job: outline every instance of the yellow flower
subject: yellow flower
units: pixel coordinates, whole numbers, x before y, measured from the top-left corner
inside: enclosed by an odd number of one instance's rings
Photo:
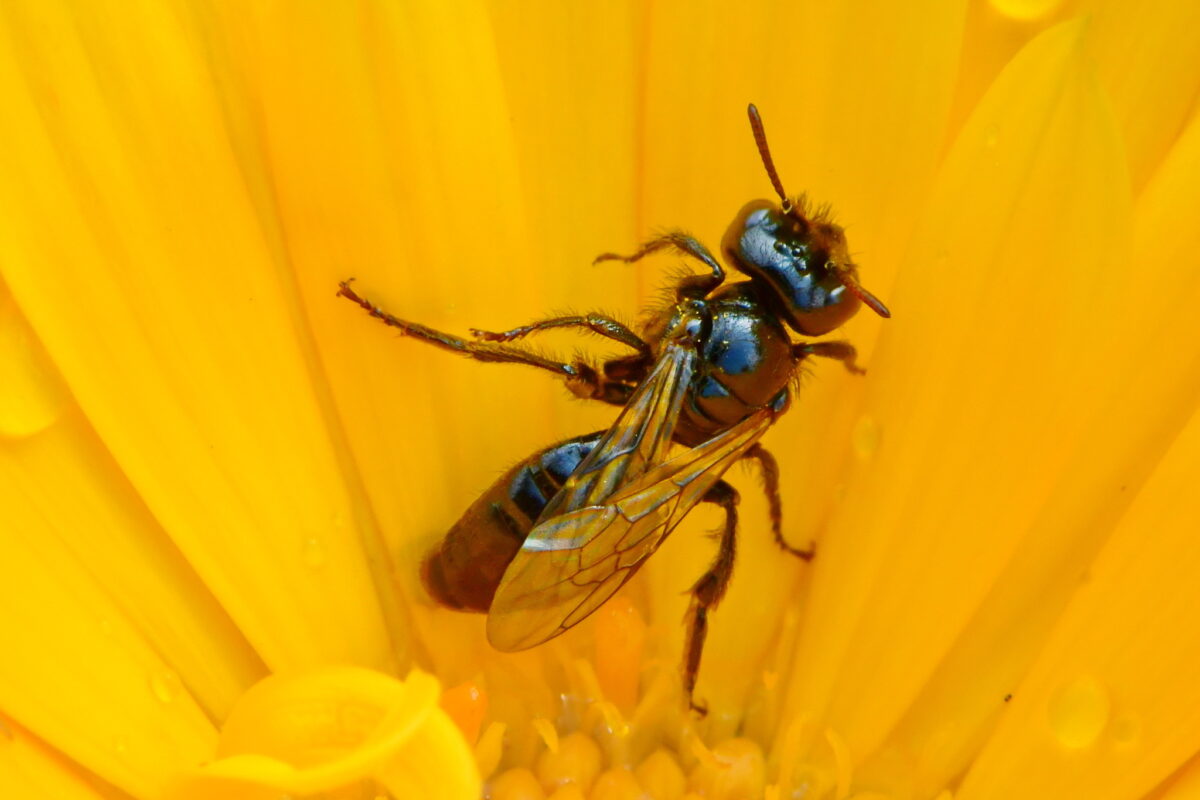
[[[1200,709],[1196,474],[1200,474],[1200,228],[1199,5],[1049,0],[697,4],[276,3],[12,0],[0,9],[0,639],[0,796],[75,798],[243,797],[393,797],[594,798],[1188,798],[1200,787]],[[612,409],[565,401],[561,388],[518,367],[480,366],[395,337],[333,293],[348,276],[389,311],[441,329],[507,328],[565,306],[635,315],[662,280],[661,263],[587,268],[595,253],[630,249],[656,226],[684,226],[712,244],[744,200],[770,194],[743,119],[748,100],[762,108],[784,185],[834,207],[868,286],[892,306],[892,321],[860,317],[844,329],[870,370],[865,379],[817,365],[790,414],[767,436],[782,465],[788,538],[820,545],[810,567],[779,553],[766,533],[764,504],[744,474],[739,567],[713,623],[696,692],[711,708],[702,722],[682,710],[677,672],[687,588],[712,556],[710,512],[696,511],[620,598],[552,644],[508,657],[487,648],[480,618],[432,608],[416,580],[419,559],[503,467],[551,442],[609,425]]]

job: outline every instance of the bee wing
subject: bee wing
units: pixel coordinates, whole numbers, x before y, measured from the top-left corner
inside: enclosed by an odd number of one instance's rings
[[[693,376],[696,352],[693,347],[673,342],[667,345],[650,373],[634,393],[614,423],[541,512],[538,523],[585,506],[600,503],[623,485],[633,481],[650,467],[666,460],[682,403]]]
[[[624,584],[731,465],[763,435],[774,419],[770,412],[760,411],[718,436],[666,462],[654,466],[598,504],[576,508],[541,521],[527,537],[520,551],[510,564],[496,592],[487,620],[488,639],[498,649],[508,651],[526,649],[557,636],[595,611]]]

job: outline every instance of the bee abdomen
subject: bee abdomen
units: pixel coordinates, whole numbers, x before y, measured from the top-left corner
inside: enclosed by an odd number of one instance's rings
[[[565,441],[539,452],[509,470],[475,501],[423,562],[421,574],[426,590],[440,604],[454,609],[486,612],[505,571],[544,508],[574,470],[598,443],[601,433],[596,433]]]

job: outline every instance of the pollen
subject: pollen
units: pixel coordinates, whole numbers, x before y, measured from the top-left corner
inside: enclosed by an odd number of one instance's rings
[[[833,730],[820,728],[807,716],[781,718],[781,648],[787,649],[797,625],[793,615],[785,615],[779,642],[766,654],[760,679],[750,684],[741,716],[732,715],[721,700],[719,687],[728,680],[715,660],[709,667],[710,684],[699,683],[697,699],[710,707],[706,716],[689,710],[680,679],[678,662],[658,628],[648,625],[640,599],[633,593],[616,597],[579,631],[575,646],[592,650],[590,659],[565,646],[483,662],[482,679],[455,686],[441,704],[460,726],[470,725],[481,732],[472,745],[488,800],[623,800],[721,800],[853,797],[851,759],[844,739]],[[529,692],[535,676],[556,688],[545,694]],[[473,713],[483,713],[482,722],[476,722]]]

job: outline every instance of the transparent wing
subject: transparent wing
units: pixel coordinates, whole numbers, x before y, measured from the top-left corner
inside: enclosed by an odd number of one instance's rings
[[[621,486],[637,478],[650,466],[661,463],[666,459],[682,404],[694,372],[697,351],[689,345],[671,343],[664,350],[650,373],[637,389],[612,426],[542,511],[538,523],[579,508],[601,502]]]
[[[599,503],[573,508],[539,522],[510,564],[493,599],[487,626],[489,640],[497,649],[511,651],[535,646],[564,632],[596,610],[623,585],[732,464],[741,457],[770,427],[774,415],[762,410],[727,431],[669,461],[652,466]]]

